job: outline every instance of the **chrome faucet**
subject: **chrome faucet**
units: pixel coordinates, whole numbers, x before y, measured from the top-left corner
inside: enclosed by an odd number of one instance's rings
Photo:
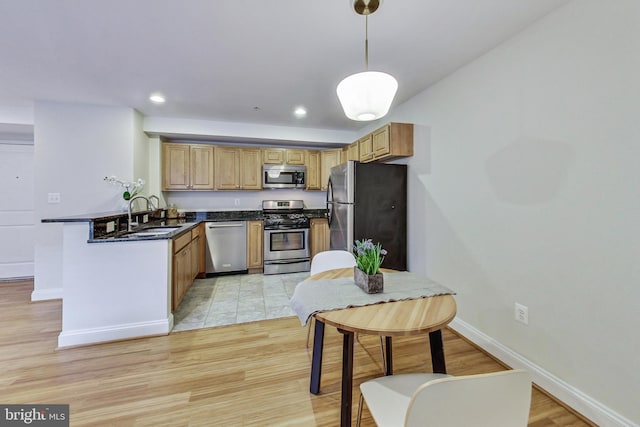
[[[148,198],[150,202],[151,202],[151,199],[155,199],[156,203],[155,204],[151,203],[151,206],[153,210],[159,209],[159,205],[160,201],[159,197],[155,195],[150,195]]]
[[[128,209],[128,231],[132,231],[134,226],[138,226],[138,223],[132,221],[132,204],[135,200],[140,199],[144,199],[147,203],[147,210],[150,210],[150,206],[154,206],[153,205],[150,200],[146,197],[141,195],[138,195],[133,197],[129,200]]]

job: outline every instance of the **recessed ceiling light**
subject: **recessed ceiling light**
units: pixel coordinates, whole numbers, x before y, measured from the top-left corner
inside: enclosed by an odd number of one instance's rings
[[[155,94],[151,94],[149,98],[150,101],[157,104],[161,104],[165,103],[165,96],[159,93],[153,93]]]
[[[299,118],[305,117],[307,114],[307,110],[303,107],[299,106],[301,107],[297,107],[294,111],[294,115]]]

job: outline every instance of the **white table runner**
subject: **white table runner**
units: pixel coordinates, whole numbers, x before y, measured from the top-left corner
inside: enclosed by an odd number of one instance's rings
[[[290,302],[292,307],[304,326],[313,314],[322,311],[327,311],[359,306],[370,305],[379,303],[421,298],[450,294],[456,294],[452,290],[426,277],[408,272],[396,272],[392,273],[383,273],[384,279],[384,293],[368,294],[355,284],[353,277],[302,281],[296,287]]]

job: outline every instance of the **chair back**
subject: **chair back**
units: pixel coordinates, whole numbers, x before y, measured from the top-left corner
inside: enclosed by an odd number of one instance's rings
[[[353,267],[356,266],[356,260],[352,253],[344,250],[330,250],[317,253],[312,259],[310,269],[310,275],[312,275],[325,271],[333,269]]]
[[[487,427],[527,427],[531,398],[531,378],[529,373],[523,370],[510,370],[493,373],[463,376],[454,376],[430,381],[420,386],[413,395],[406,414],[405,426],[456,427],[464,426]]]

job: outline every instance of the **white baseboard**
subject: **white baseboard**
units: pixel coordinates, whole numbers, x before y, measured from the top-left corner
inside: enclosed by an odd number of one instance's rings
[[[0,280],[8,280],[20,278],[32,278],[34,275],[34,262],[20,262],[18,263],[12,263],[0,264]]]
[[[34,290],[31,294],[31,302],[40,301],[50,300],[57,299],[63,299],[63,288],[54,288],[52,289],[48,289]]]
[[[599,426],[604,427],[640,427],[636,424],[552,374],[465,322],[457,318],[450,323],[449,327],[504,363],[512,368],[524,369],[530,372],[534,383]]]
[[[155,321],[115,325],[110,327],[81,329],[61,332],[58,338],[58,347],[61,348],[91,344],[156,335],[166,335],[170,332],[173,321],[172,317]]]

